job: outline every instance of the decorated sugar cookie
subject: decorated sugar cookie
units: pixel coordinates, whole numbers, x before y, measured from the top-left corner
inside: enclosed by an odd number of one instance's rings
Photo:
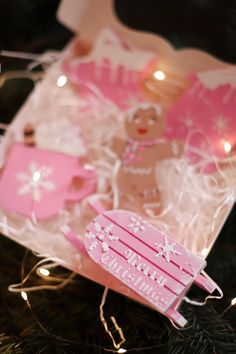
[[[191,300],[184,297],[190,286],[194,283],[211,294],[217,289],[221,295],[221,289],[203,271],[206,265],[206,261],[193,253],[173,240],[165,233],[163,233],[137,214],[126,210],[114,210],[106,211],[101,208],[99,214],[87,225],[85,239],[83,239],[79,236],[67,225],[63,226],[61,231],[73,246],[82,254],[86,256],[86,250],[91,259],[97,264],[100,269],[107,272],[107,277],[111,276],[115,277],[128,288],[132,290],[151,306],[181,327],[185,326],[187,321],[178,311],[178,306],[183,299],[191,303]]]
[[[11,148],[9,152],[7,161],[0,177],[0,207],[9,212],[31,217],[41,220],[47,219],[59,213],[64,207],[67,202],[78,202],[94,192],[96,188],[96,175],[94,171],[83,166],[79,158],[56,152],[40,149],[36,147],[15,143]]]
[[[180,141],[168,141],[163,138],[163,134],[165,129],[165,118],[161,106],[156,104],[146,103],[142,103],[129,110],[125,118],[125,131],[127,135],[127,140],[116,138],[113,140],[112,148],[120,158],[121,164],[116,177],[117,186],[119,191],[119,206],[124,206],[128,198],[135,202],[135,206],[138,206],[144,210],[150,209],[154,214],[158,214],[161,210],[161,199],[159,190],[156,181],[156,166],[160,160],[169,158],[178,157],[182,154],[183,146]]]

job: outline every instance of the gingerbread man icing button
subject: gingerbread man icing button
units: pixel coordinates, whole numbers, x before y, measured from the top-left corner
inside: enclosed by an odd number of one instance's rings
[[[119,207],[125,207],[127,202],[135,203],[136,206],[144,211],[150,210],[156,215],[160,213],[162,208],[161,201],[161,195],[156,180],[156,163],[161,160],[175,157],[177,158],[181,156],[183,149],[183,143],[177,140],[171,141],[164,140],[163,136],[165,129],[165,118],[163,110],[159,104],[144,103],[140,103],[127,112],[124,121],[124,126],[126,134],[126,139],[113,138],[112,148],[119,157],[121,162],[119,170],[116,175],[116,182],[119,193]]]

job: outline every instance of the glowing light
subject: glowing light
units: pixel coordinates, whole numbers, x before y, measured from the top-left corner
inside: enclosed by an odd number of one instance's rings
[[[236,305],[236,297],[232,299],[231,304],[232,306]]]
[[[128,351],[125,349],[121,348],[116,352],[119,353],[126,353]]]
[[[67,77],[65,75],[61,75],[61,77],[60,75],[57,81],[58,88],[59,87],[63,87],[67,82]]]
[[[94,170],[93,166],[89,164],[85,164],[84,167],[86,170]]]
[[[28,297],[26,292],[24,291],[22,291],[21,294],[22,298],[26,301],[28,300]]]
[[[33,175],[33,180],[35,183],[39,181],[41,177],[41,175],[40,171],[36,171]]]
[[[208,249],[206,248],[204,248],[201,252],[201,254],[205,257],[208,253]]]
[[[49,270],[44,268],[40,268],[39,271],[43,276],[49,276],[50,274]]]
[[[226,141],[224,143],[224,149],[226,153],[229,153],[230,152],[232,148],[230,142]]]
[[[158,70],[153,73],[155,74],[153,74],[156,79],[161,81],[165,79],[166,75],[165,74],[163,71]]]

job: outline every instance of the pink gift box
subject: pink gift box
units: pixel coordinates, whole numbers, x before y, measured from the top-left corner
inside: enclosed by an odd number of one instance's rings
[[[197,251],[191,238],[187,240],[188,251],[180,246],[175,247],[188,263],[189,257],[193,263],[193,268],[181,269],[185,277],[180,281],[178,274],[180,270],[179,265],[180,254],[173,254],[175,265],[171,264],[164,255],[155,257],[156,254],[164,251],[165,242],[171,246],[178,240],[164,237],[148,224],[149,232],[142,242],[133,229],[131,238],[129,225],[135,222],[124,218],[131,218],[131,214],[122,215],[121,224],[115,210],[111,212],[112,222],[116,221],[114,228],[119,228],[126,222],[124,234],[119,231],[118,236],[123,243],[117,243],[117,248],[111,249],[117,256],[126,241],[130,250],[126,252],[128,258],[121,262],[132,263],[132,251],[137,253],[141,249],[147,263],[159,270],[159,283],[163,284],[161,295],[168,299],[161,303],[152,303],[134,288],[130,288],[113,274],[108,273],[106,265],[110,265],[102,250],[107,248],[100,239],[96,240],[99,247],[92,254],[91,239],[85,240],[92,259],[85,253],[79,253],[65,238],[56,222],[40,224],[35,228],[26,226],[26,218],[17,219],[8,211],[30,216],[33,211],[38,219],[54,215],[63,208],[65,201],[80,200],[89,192],[69,193],[68,188],[73,177],[85,173],[78,163],[79,159],[56,152],[43,152],[35,148],[27,148],[21,145],[14,145],[7,159],[6,151],[13,134],[16,138],[34,112],[36,113],[31,120],[37,122],[51,120],[56,121],[65,116],[73,122],[70,110],[57,110],[55,115],[51,114],[57,103],[57,99],[70,100],[74,93],[70,87],[57,87],[56,82],[64,72],[62,71],[73,47],[73,43],[66,50],[62,61],[55,65],[48,71],[44,80],[38,85],[16,117],[11,126],[11,132],[2,143],[2,154],[6,162],[6,168],[1,176],[0,195],[1,210],[0,217],[0,229],[7,236],[41,255],[57,259],[58,263],[88,278],[149,306],[153,306],[181,325],[185,323],[176,310],[183,296],[194,281],[210,292],[214,289],[200,274],[205,265],[204,259],[210,251],[234,203],[234,199],[229,199],[227,203],[223,204],[214,222],[214,226],[205,243],[200,238]],[[205,93],[211,105],[226,109],[230,117],[231,125],[229,141],[219,142],[216,138],[217,130],[211,132],[217,156],[225,156],[224,143],[234,144],[234,136],[235,122],[232,118],[231,96],[226,94],[235,90],[235,83],[232,79],[232,72],[236,72],[233,66],[222,62],[199,50],[187,49],[176,51],[163,37],[128,29],[118,22],[113,13],[111,0],[103,0],[102,5],[98,1],[86,0],[63,0],[58,13],[60,20],[76,32],[80,32],[83,37],[94,41],[104,27],[112,27],[123,38],[138,48],[157,54],[163,64],[170,68],[174,67],[179,73],[187,75],[195,84],[193,92],[185,92],[175,109],[169,112],[168,118],[178,130],[178,138],[185,138],[187,126],[183,127],[175,114],[187,114],[185,108],[192,102],[199,116],[205,118],[199,123],[208,130],[207,118],[209,110],[202,99]],[[95,232],[94,224],[90,224],[93,217],[87,209],[80,220],[75,212],[71,217],[75,232],[85,238],[86,224],[89,232]],[[43,192],[40,197],[35,184],[44,176],[47,182],[39,187]],[[114,92],[110,92],[112,84],[102,92],[114,98]],[[172,138],[176,128],[167,130],[167,137]],[[164,279],[166,277],[171,289],[171,294],[166,289]],[[89,125],[90,131],[97,130],[91,119]],[[23,185],[30,174],[31,178],[28,187]],[[218,102],[222,94],[225,98],[225,104]],[[103,224],[103,216],[99,216],[103,227],[107,227],[107,223]],[[196,139],[195,146],[199,147],[202,142]],[[78,112],[78,125],[87,123],[80,121]],[[202,259],[192,253],[202,254]],[[24,162],[18,156],[25,156]],[[131,86],[134,93],[137,87]],[[196,98],[194,89],[199,94]],[[136,277],[137,268],[133,271]],[[91,12],[98,16],[91,16]],[[144,66],[149,63],[143,61]],[[191,121],[184,120],[191,125]],[[32,194],[36,200],[33,202]],[[179,241],[185,243],[186,239]],[[98,273],[98,262],[100,267]],[[52,165],[55,169],[53,173]]]

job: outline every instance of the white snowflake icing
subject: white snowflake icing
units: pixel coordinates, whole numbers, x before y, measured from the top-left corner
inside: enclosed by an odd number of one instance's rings
[[[102,247],[102,251],[105,252],[107,252],[109,250],[109,246],[107,242],[102,242],[101,247]]]
[[[110,234],[112,230],[113,226],[113,224],[110,224],[104,228],[104,232],[107,234]]]
[[[186,128],[191,129],[195,127],[195,120],[193,116],[192,117],[190,113],[188,112],[190,111],[185,111],[184,115],[183,115],[178,118],[182,125],[183,124]]]
[[[227,132],[229,128],[229,126],[230,120],[227,118],[223,116],[219,116],[213,119],[213,123],[212,127],[218,134],[222,134]]]
[[[169,243],[167,238],[165,237],[164,241],[164,245],[156,243],[154,243],[154,247],[155,246],[159,249],[161,249],[161,251],[155,254],[155,258],[156,257],[164,256],[167,262],[170,262],[171,258],[171,254],[175,255],[179,255],[180,253],[174,249],[174,246],[177,244],[173,243],[175,242]]]
[[[96,235],[91,232],[87,232],[85,236],[86,238],[91,239],[95,239],[96,237]]]
[[[89,247],[88,246],[89,251],[92,251],[97,248],[98,244],[98,242],[97,241],[93,241],[93,243],[92,241]]]
[[[95,234],[90,231],[86,233],[86,238],[94,240],[95,239],[102,241],[101,243],[96,241],[92,241],[88,249],[91,251],[95,250],[100,244],[102,251],[103,252],[108,252],[109,250],[109,242],[115,241],[119,240],[118,236],[113,235],[111,232],[112,228],[113,228],[113,224],[110,224],[104,227],[101,226],[100,223],[96,222],[95,221],[94,226]]]
[[[96,236],[94,237],[98,237],[101,241],[102,240],[104,239],[104,235],[103,230],[101,226],[97,221],[95,224],[94,222],[94,228],[96,232]]]
[[[147,221],[143,220],[142,218],[138,216],[139,217],[135,217],[131,216],[130,219],[132,222],[128,225],[128,229],[129,228],[135,233],[139,232],[138,231],[142,232],[145,231],[145,226],[143,226],[147,224]]]
[[[94,223],[94,228],[96,232],[102,232],[102,228],[100,224],[97,222]]]
[[[26,172],[21,172],[17,173],[16,178],[23,184],[18,188],[18,193],[20,196],[28,194],[32,194],[32,199],[38,203],[41,199],[42,193],[42,189],[44,189],[48,191],[52,191],[56,189],[56,188],[55,184],[51,181],[50,181],[46,178],[51,175],[53,171],[53,167],[49,166],[43,166],[39,167],[36,163],[32,161],[29,165],[28,169],[30,170]]]
[[[108,240],[112,241],[116,241],[119,240],[118,236],[113,235],[109,235],[111,236],[108,236]]]

